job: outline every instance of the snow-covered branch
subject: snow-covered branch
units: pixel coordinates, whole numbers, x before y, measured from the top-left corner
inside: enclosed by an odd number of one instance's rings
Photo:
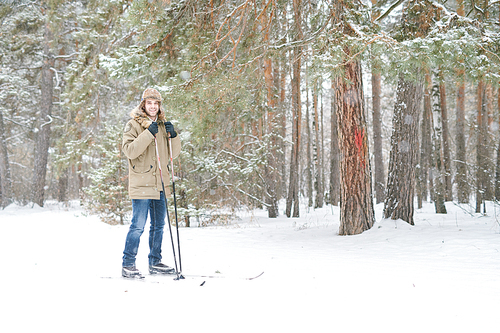
[[[382,20],[386,17],[396,8],[403,2],[405,1],[403,0],[398,0],[398,1],[389,7],[383,14],[378,17],[375,21],[378,22]]]
[[[51,124],[53,122],[53,118],[49,115],[45,115],[49,118],[49,121],[46,122],[41,125],[40,128],[42,128],[47,125]]]
[[[4,120],[10,121],[11,122],[22,127],[25,127],[26,125],[15,121],[11,119],[4,116]]]
[[[59,84],[60,82],[58,74],[56,69],[51,67],[50,66],[50,70],[51,70],[55,73],[56,83],[56,87],[55,85],[54,89],[59,89]]]
[[[221,153],[224,153],[229,155],[246,162],[249,163],[251,162],[249,160],[235,154],[231,152],[225,150],[221,150]]]
[[[239,187],[232,184],[225,184],[225,183],[221,185],[228,188],[233,188],[242,194],[258,202],[264,206],[267,207],[271,207],[271,205],[252,195],[240,189]]]
[[[61,55],[51,57],[54,59],[65,59],[70,58],[76,55],[78,55],[81,53],[79,52],[74,52],[74,53],[67,55]]]

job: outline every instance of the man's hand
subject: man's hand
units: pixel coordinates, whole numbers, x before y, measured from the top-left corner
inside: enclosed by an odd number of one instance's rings
[[[170,138],[175,138],[177,135],[177,133],[175,132],[173,124],[169,121],[165,123],[165,128],[166,132],[170,134]]]
[[[158,132],[158,126],[157,122],[152,122],[148,128],[148,129],[154,137]]]

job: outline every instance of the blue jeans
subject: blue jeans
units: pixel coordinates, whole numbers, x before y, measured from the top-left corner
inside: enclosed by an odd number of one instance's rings
[[[149,212],[151,224],[149,236],[149,246],[150,250],[149,257],[149,265],[153,265],[158,264],[161,260],[161,250],[166,213],[164,193],[161,191],[159,200],[151,199],[132,199],[132,204],[133,214],[131,224],[126,239],[125,248],[123,258],[123,267],[135,266],[136,256],[138,252],[140,238],[144,230]]]

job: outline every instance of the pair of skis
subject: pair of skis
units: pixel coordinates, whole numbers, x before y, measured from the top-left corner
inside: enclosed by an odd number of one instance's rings
[[[228,276],[222,275],[186,275],[187,277],[198,278],[211,278],[209,279],[216,278],[228,278]],[[264,274],[264,272],[261,272],[261,273],[255,276],[249,277],[241,277],[238,279],[249,280],[253,280],[258,278]],[[234,277],[232,278],[236,278],[238,277]]]
[[[252,280],[256,279],[260,277],[265,273],[263,271],[259,274],[254,276],[248,277],[235,276],[217,275],[200,275],[188,274],[182,277],[182,279],[190,278],[197,279],[197,278],[202,279],[223,279],[227,278],[229,279],[248,280]],[[134,280],[148,282],[157,284],[161,283],[160,280],[151,280],[145,279],[143,275],[139,278],[125,278],[128,280]],[[105,279],[114,279],[117,277],[106,276],[101,278]],[[156,274],[157,276],[164,275],[168,275],[166,274]],[[204,285],[206,281],[203,281],[201,285],[200,286]],[[173,280],[178,280],[177,277]]]

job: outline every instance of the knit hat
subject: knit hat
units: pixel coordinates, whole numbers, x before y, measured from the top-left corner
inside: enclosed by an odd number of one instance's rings
[[[160,94],[156,89],[152,88],[148,88],[143,92],[142,96],[141,101],[148,99],[152,99],[162,102],[162,98]]]

